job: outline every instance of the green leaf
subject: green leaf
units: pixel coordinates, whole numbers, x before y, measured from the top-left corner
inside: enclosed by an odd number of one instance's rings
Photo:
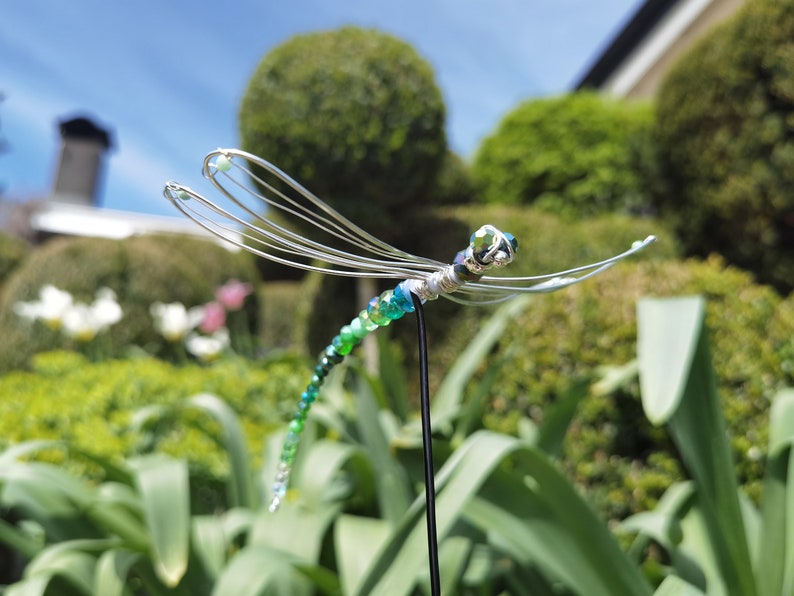
[[[638,356],[642,401],[646,416],[654,424],[659,425],[667,422],[677,408],[682,398],[699,337],[705,309],[704,301],[698,297],[683,297],[671,299],[643,299],[638,304]]]
[[[675,576],[667,576],[654,593],[654,596],[704,596],[707,594],[694,586]]]
[[[404,469],[393,456],[387,435],[381,423],[378,409],[369,383],[359,376],[356,384],[354,394],[358,432],[367,456],[376,472],[373,476],[376,486],[381,517],[394,524],[397,522],[409,507],[412,496],[411,486]],[[306,468],[309,469],[309,461]]]
[[[704,328],[704,301],[698,297],[672,299],[643,299],[638,305],[638,334],[640,377],[644,405],[649,417],[657,423],[666,421],[673,439],[696,486],[706,531],[723,581],[729,594],[752,596],[757,594],[734,468],[711,359],[707,335]]]
[[[121,596],[128,593],[126,589],[126,583],[131,567],[141,558],[141,554],[122,549],[111,549],[102,553],[96,564],[94,582],[94,594],[100,594],[104,596]]]
[[[756,576],[760,594],[790,594],[794,589],[794,486],[794,459],[791,455],[794,438],[794,391],[787,389],[778,393],[772,402],[770,414],[769,451],[765,469],[761,510],[761,523],[759,551],[756,564]]]
[[[8,522],[4,519],[0,517],[0,541],[19,553],[27,559],[31,559],[41,551],[42,547],[41,543],[29,536],[18,528]]]
[[[482,328],[461,354],[457,358],[442,382],[433,399],[431,410],[431,416],[434,424],[439,431],[446,432],[444,428],[459,416],[466,385],[483,360],[502,336],[504,330],[508,323],[525,309],[531,302],[531,296],[522,296],[511,300],[500,307]]]
[[[511,461],[516,467],[514,474],[499,469],[487,482],[480,493],[466,508],[466,517],[489,535],[489,540],[515,560],[527,565],[536,565],[543,570],[546,578],[567,584],[576,593],[592,595],[632,595],[650,594],[650,589],[636,565],[625,556],[612,535],[577,491],[538,448],[523,447],[515,452]]]
[[[130,460],[141,496],[147,526],[151,537],[153,565],[158,576],[167,586],[172,587],[177,585],[187,570],[190,523],[189,488],[187,464],[181,460],[177,460],[161,455],[151,455]]]
[[[256,508],[261,501],[261,496],[257,492],[251,476],[251,466],[249,460],[245,435],[235,412],[222,400],[212,394],[199,394],[187,400],[187,406],[199,409],[211,415],[220,425],[223,435],[222,440],[228,454],[230,462],[230,473],[227,485],[228,501],[231,506],[238,506]]]
[[[569,483],[538,450],[517,439],[482,430],[474,434],[456,450],[437,474],[437,528],[439,541],[443,541],[465,511],[468,517],[472,500],[498,465],[510,456],[522,474],[533,477],[532,488],[542,496],[545,507],[555,514],[572,541],[581,547],[610,586],[619,588],[603,594],[624,594],[634,596],[650,594],[650,590],[637,569],[625,557],[608,531]],[[358,594],[380,593],[397,596],[410,593],[427,561],[426,530],[424,520],[424,498],[414,502],[404,518],[378,553],[359,586]]]
[[[316,564],[319,560],[324,538],[330,525],[340,512],[341,506],[335,503],[312,509],[305,507],[302,502],[291,503],[286,501],[277,512],[271,513],[265,509],[261,510],[251,529],[249,545],[267,547],[292,556],[298,561],[309,564]]]
[[[260,596],[265,593],[281,596],[299,596],[311,594],[311,586],[304,580],[298,578],[293,568],[294,559],[285,553],[262,546],[249,546],[240,551],[225,568],[212,591],[212,596]]]
[[[191,520],[191,542],[193,551],[203,567],[212,578],[217,578],[224,567],[231,540],[226,536],[222,518],[218,516],[193,516]]]
[[[786,389],[779,392],[773,400],[770,412],[769,441],[769,456],[775,456],[779,450],[791,447],[794,442],[794,389]]]
[[[25,570],[25,577],[29,578],[41,575],[45,577],[58,576],[65,580],[80,593],[90,595],[94,593],[94,580],[96,560],[94,553],[101,552],[115,545],[115,541],[104,539],[95,540],[87,539],[79,539],[61,542],[48,547],[29,563]]]
[[[459,586],[465,572],[467,564],[471,556],[473,545],[470,539],[463,537],[449,537],[440,545],[439,560],[439,567],[441,594],[454,594]]]
[[[349,515],[342,515],[336,522],[334,535],[335,551],[337,555],[340,580],[345,594],[352,594],[357,593],[359,585],[366,571],[376,555],[378,550],[388,537],[391,529],[391,524],[383,520]]]

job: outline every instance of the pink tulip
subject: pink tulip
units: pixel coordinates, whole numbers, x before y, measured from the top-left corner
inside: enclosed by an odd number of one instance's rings
[[[243,306],[245,298],[249,295],[253,293],[253,288],[252,284],[233,279],[217,289],[215,293],[216,299],[228,310],[233,311],[240,310]]]
[[[226,322],[226,312],[224,306],[219,302],[210,302],[204,305],[203,319],[199,327],[203,333],[213,334],[225,326]]]

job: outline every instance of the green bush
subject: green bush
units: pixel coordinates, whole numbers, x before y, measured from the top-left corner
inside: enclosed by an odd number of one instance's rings
[[[292,403],[283,399],[285,395],[300,396],[305,363],[285,359],[264,365],[251,365],[240,359],[227,359],[208,366],[191,365],[177,366],[152,358],[90,362],[75,352],[59,351],[40,353],[33,358],[32,370],[11,372],[0,376],[0,448],[31,440],[62,440],[75,449],[117,462],[125,457],[155,449],[187,459],[198,474],[206,479],[223,477],[227,465],[224,454],[215,443],[217,438],[171,419],[166,429],[159,427],[156,444],[149,439],[154,433],[134,426],[136,412],[144,408],[168,408],[197,393],[216,394],[241,416],[250,452],[261,454],[263,437],[274,429],[279,429]],[[70,459],[71,466],[86,465],[84,460]],[[52,452],[49,456],[61,462],[62,452]],[[75,471],[94,473],[93,469],[81,468]]]
[[[652,114],[648,106],[632,103],[587,92],[580,92],[549,98],[530,100],[520,104],[501,121],[496,131],[484,140],[475,157],[473,173],[485,202],[503,204],[532,204],[554,213],[581,217],[611,212],[629,213],[645,210],[650,202],[641,173],[642,165],[648,154],[646,147]]]
[[[762,282],[769,283],[786,292],[794,288],[794,201],[791,190],[794,185],[794,53],[794,3],[790,0],[759,0],[746,3],[730,21],[711,32],[672,69],[660,89],[654,134],[666,189],[657,199],[661,209],[673,221],[683,245],[689,254],[703,255],[718,251],[730,262],[753,272]]]
[[[29,252],[29,247],[27,243],[9,234],[0,232],[0,284],[4,283],[13,270],[18,266]]]
[[[73,294],[76,300],[90,302],[98,288],[105,286],[115,291],[124,313],[123,318],[103,339],[103,352],[108,356],[124,354],[132,345],[157,351],[162,341],[154,329],[149,309],[153,302],[181,302],[189,307],[199,305],[213,299],[214,288],[234,277],[246,281],[256,281],[256,270],[248,253],[232,253],[214,243],[186,238],[143,236],[124,240],[111,240],[91,238],[65,238],[55,239],[35,250],[8,280],[0,302],[0,326],[6,339],[0,346],[0,371],[24,366],[32,354],[58,346],[59,335],[38,324],[22,319],[13,312],[15,302],[35,300],[42,285],[51,284]],[[249,307],[251,320],[255,323],[257,310],[255,299]]]
[[[264,57],[250,80],[240,105],[239,122],[242,145],[244,149],[272,161],[349,218],[377,235],[388,238],[394,230],[392,216],[418,202],[441,166],[446,150],[444,103],[430,66],[406,43],[381,32],[344,26],[338,30],[295,36],[271,51]]]
[[[604,364],[624,364],[633,360],[635,348],[635,302],[642,296],[672,296],[700,294],[707,298],[707,322],[711,331],[714,359],[725,415],[732,432],[732,444],[739,480],[751,497],[759,498],[769,399],[782,383],[792,379],[780,371],[786,352],[768,338],[776,332],[775,322],[784,306],[772,288],[754,284],[749,274],[726,266],[718,258],[707,261],[625,263],[580,285],[561,292],[538,297],[505,334],[500,347],[507,357],[495,386],[487,422],[490,427],[509,431],[524,413],[542,423],[545,409],[578,377],[593,378]],[[672,480],[682,478],[676,456],[664,434],[645,421],[639,404],[637,387],[631,386],[609,396],[593,392],[581,403],[564,447],[565,468],[580,485],[587,487],[594,502],[607,518],[623,518],[629,512],[651,508]],[[465,318],[457,328],[466,326]]]
[[[469,166],[459,154],[448,150],[434,183],[427,192],[427,202],[432,205],[460,205],[472,203],[475,198],[475,190],[473,178]]]

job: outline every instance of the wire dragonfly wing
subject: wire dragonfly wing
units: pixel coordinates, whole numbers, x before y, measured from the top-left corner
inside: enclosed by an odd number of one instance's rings
[[[187,186],[174,182],[167,183],[163,193],[181,212],[210,232],[236,246],[277,263],[306,270],[351,277],[372,277],[398,279],[426,279],[450,264],[406,252],[380,240],[347,219],[275,165],[253,154],[237,149],[216,149],[205,156],[202,169],[204,177],[209,180],[222,202],[209,199]],[[484,304],[504,301],[518,294],[556,291],[597,274],[656,240],[650,236],[622,253],[601,261],[549,274],[520,277],[483,276],[456,289],[455,294],[441,294],[446,298],[463,303]],[[331,239],[333,243],[312,239],[312,236]]]

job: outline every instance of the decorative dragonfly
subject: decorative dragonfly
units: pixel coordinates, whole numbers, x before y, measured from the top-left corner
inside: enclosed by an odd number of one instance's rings
[[[327,375],[367,335],[414,310],[413,294],[423,302],[441,297],[468,304],[490,304],[504,301],[519,294],[553,292],[590,278],[656,241],[654,236],[635,242],[629,250],[605,260],[546,275],[522,277],[494,277],[486,275],[487,270],[504,267],[512,261],[518,247],[515,237],[487,224],[472,234],[468,247],[458,253],[451,264],[410,254],[379,240],[351,222],[271,163],[250,153],[235,149],[218,149],[205,156],[202,172],[224,199],[223,203],[213,202],[188,187],[175,182],[167,182],[163,193],[180,211],[208,231],[232,244],[272,261],[301,269],[349,277],[372,277],[402,279],[394,288],[372,298],[366,308],[341,329],[321,355],[310,380],[299,401],[281,452],[269,510],[276,511],[284,498],[306,418]],[[306,231],[313,229],[333,237],[337,248],[307,237]],[[270,209],[278,210],[280,221],[286,218],[298,223],[300,231],[294,231],[267,216]]]

